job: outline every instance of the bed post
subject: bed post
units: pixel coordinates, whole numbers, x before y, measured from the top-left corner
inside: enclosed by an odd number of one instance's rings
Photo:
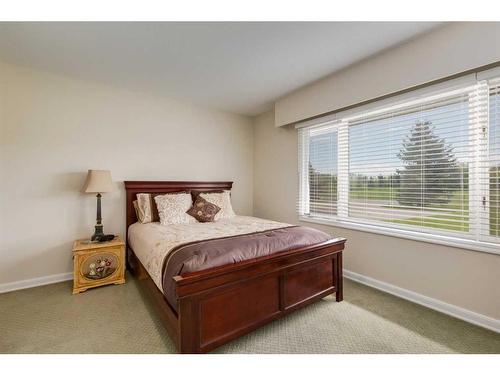
[[[199,330],[201,325],[200,318],[200,308],[197,298],[185,297],[179,299],[178,311],[179,321],[179,344],[180,352],[188,354],[200,353],[200,334]]]
[[[337,280],[336,281],[336,301],[339,302],[343,300],[343,277],[342,252],[338,252],[336,255],[336,261],[335,263]]]

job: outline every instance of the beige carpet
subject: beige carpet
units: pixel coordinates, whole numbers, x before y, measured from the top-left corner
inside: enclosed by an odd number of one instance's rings
[[[345,301],[338,303],[329,297],[218,349],[216,353],[500,353],[500,335],[381,292],[347,280],[345,284]],[[129,276],[126,285],[100,287],[75,296],[71,295],[71,282],[67,282],[3,294],[0,295],[0,352],[5,353],[174,353],[174,347],[148,302],[144,300],[133,278]]]

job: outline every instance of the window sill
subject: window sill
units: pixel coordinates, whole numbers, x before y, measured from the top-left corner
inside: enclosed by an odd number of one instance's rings
[[[300,221],[337,227],[356,230],[406,239],[425,242],[481,252],[500,255],[500,245],[482,242],[478,242],[466,239],[452,237],[441,235],[415,232],[394,228],[384,227],[362,223],[332,219],[315,218],[304,216],[299,216]]]

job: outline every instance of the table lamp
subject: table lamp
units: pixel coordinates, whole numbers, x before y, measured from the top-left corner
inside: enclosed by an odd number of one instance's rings
[[[104,237],[103,229],[101,213],[101,193],[111,192],[115,190],[115,187],[113,183],[111,178],[111,174],[109,170],[88,170],[88,174],[83,190],[84,193],[96,193],[97,201],[97,211],[96,220],[95,231],[91,239],[93,241],[98,241],[103,235]]]

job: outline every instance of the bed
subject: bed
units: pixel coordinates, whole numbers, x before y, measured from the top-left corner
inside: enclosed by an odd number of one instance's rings
[[[126,195],[127,267],[136,278],[153,303],[161,320],[180,353],[199,353],[208,352],[223,344],[330,294],[335,293],[337,301],[342,301],[342,254],[345,238],[322,238],[320,232],[287,224],[249,217],[239,216],[214,223],[187,224],[169,227],[158,223],[138,224],[133,203],[138,193],[158,194],[185,191],[196,191],[203,192],[232,189],[232,182],[133,181],[125,181]],[[208,247],[212,249],[207,254],[219,254],[211,257],[204,253]]]

